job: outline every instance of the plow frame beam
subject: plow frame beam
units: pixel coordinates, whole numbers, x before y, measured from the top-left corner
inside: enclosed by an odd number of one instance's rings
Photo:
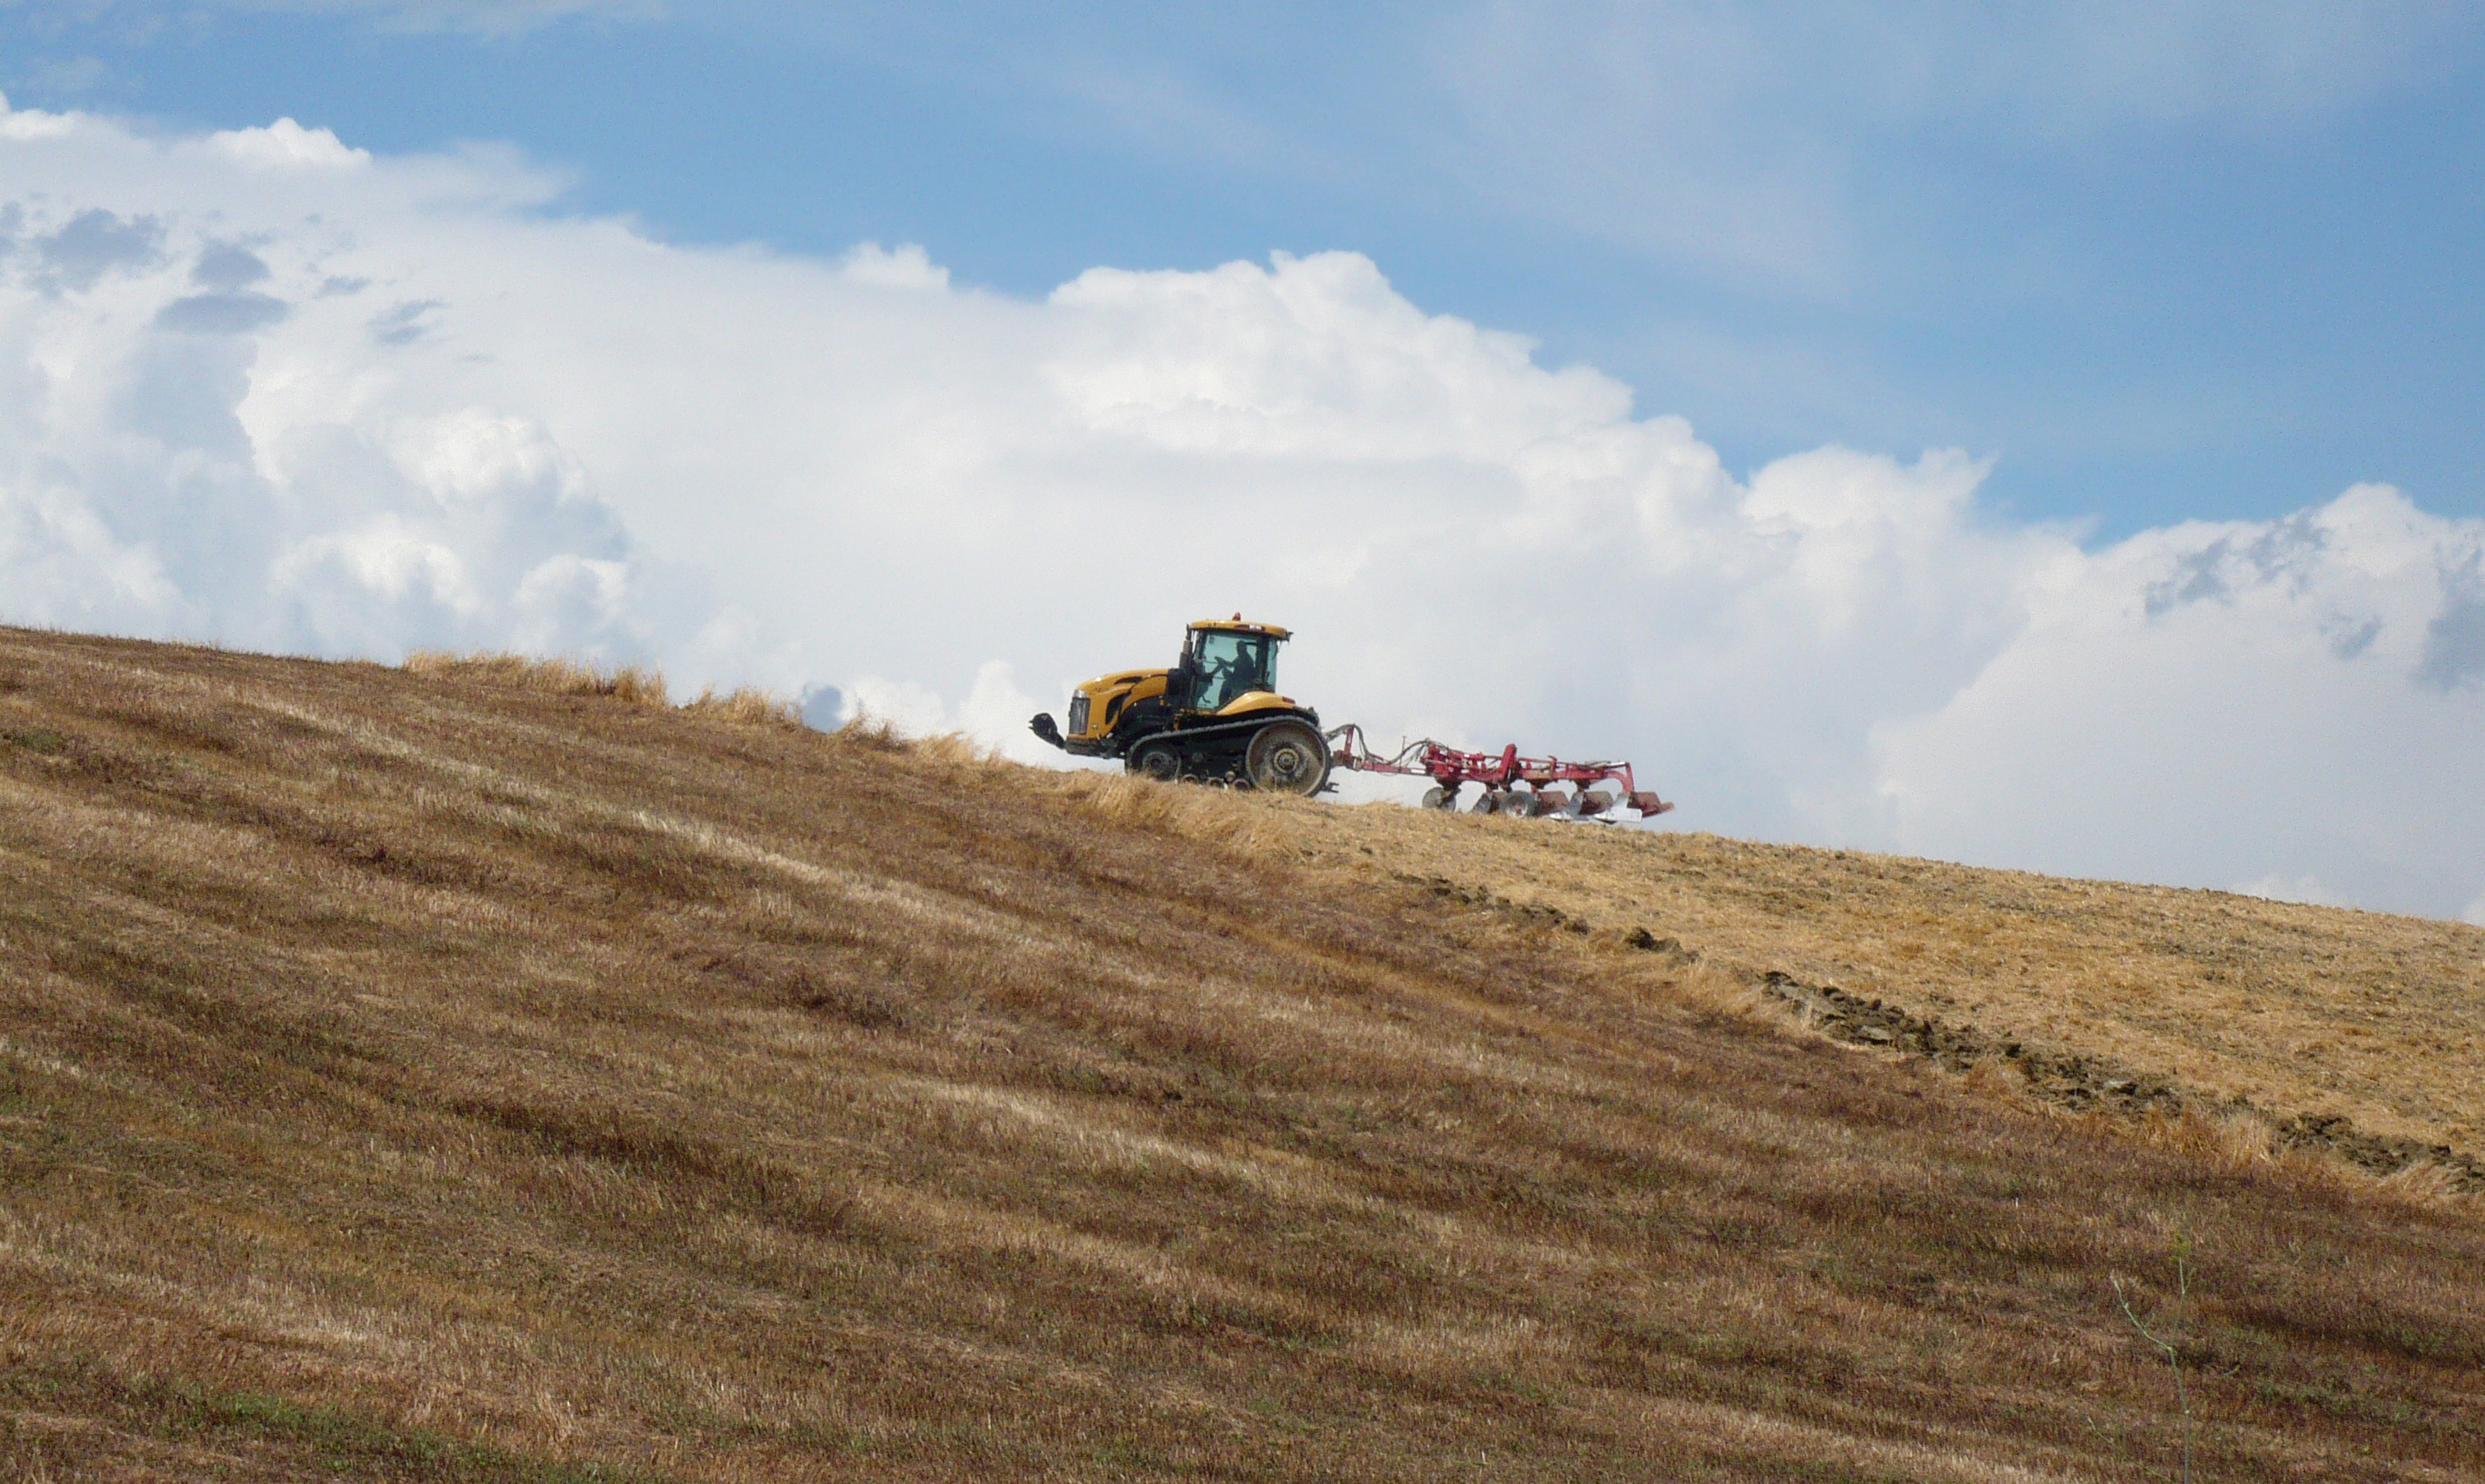
[[[1370,772],[1429,777],[1453,795],[1467,782],[1504,790],[1521,782],[1538,791],[1554,784],[1569,784],[1582,792],[1594,783],[1610,782],[1621,785],[1621,803],[1649,818],[1674,809],[1652,791],[1638,791],[1629,762],[1605,760],[1572,762],[1551,757],[1522,757],[1514,742],[1497,753],[1461,751],[1427,738],[1405,744],[1397,754],[1383,758],[1370,748],[1357,725],[1348,723],[1327,733],[1333,767]]]

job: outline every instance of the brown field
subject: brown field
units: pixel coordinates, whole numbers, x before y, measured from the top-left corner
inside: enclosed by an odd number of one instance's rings
[[[1719,967],[1832,985],[1995,1040],[2095,1057],[2126,1072],[2153,1076],[2214,1104],[2248,1103],[2273,1120],[2346,1119],[2368,1134],[2455,1150],[2485,1189],[2485,929],[2455,923],[2271,902],[2228,893],[2073,880],[1898,857],[1506,818],[1425,815],[1387,805],[1346,810],[1271,812],[1254,823],[1263,844],[1299,862],[1368,874],[1376,865],[1518,905],[1552,907],[1594,929],[1667,936]]]
[[[2210,968],[2304,1024],[2474,1040],[2396,1022],[2474,981],[2477,935],[2443,926],[1678,838],[1241,798],[995,765],[959,746],[806,732],[755,696],[666,707],[659,682],[428,659],[408,672],[0,630],[0,1479],[1740,1479],[2014,1481],[2174,1477],[2183,1430],[2169,1368],[2116,1310],[2115,1278],[2184,1356],[2198,1478],[2453,1479],[2485,1473],[2485,1222],[2422,1170],[2377,1181],[2204,1104],[2141,1120],[2052,1110],[2001,1060],[1953,1076],[1925,1059],[1849,1049],[1784,1018],[1747,968],[1954,1003],[1959,1019],[2047,1028],[2209,1090],[2219,1066],[2276,1080],[2298,1055],[2218,1041]],[[2335,1105],[2464,1138],[2475,1111],[2444,1065],[2382,1059]],[[2170,1293],[2175,1238],[2198,1253],[2190,1303]],[[2311,1109],[2272,1080],[2246,1084],[2273,1115]],[[1643,926],[1701,956],[1630,947]]]

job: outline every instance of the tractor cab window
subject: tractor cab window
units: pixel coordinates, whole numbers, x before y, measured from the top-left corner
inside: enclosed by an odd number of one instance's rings
[[[1205,630],[1193,632],[1186,665],[1197,677],[1192,708],[1202,711],[1216,712],[1246,693],[1273,689],[1273,640],[1268,636]]]

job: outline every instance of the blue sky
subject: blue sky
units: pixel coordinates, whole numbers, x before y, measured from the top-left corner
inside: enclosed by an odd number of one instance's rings
[[[1828,442],[1900,455],[1949,445],[1996,461],[1983,499],[2016,516],[2094,521],[2094,540],[2182,518],[2274,517],[2375,479],[2445,515],[2485,513],[2485,112],[2476,84],[2485,30],[2463,6],[2182,5],[1985,8],[1960,5],[1364,6],[947,8],[533,3],[222,5],[0,2],[0,86],[16,105],[143,115],[173,130],[254,126],[286,115],[383,153],[505,143],[570,176],[557,210],[630,213],[660,238],[834,254],[860,240],[920,243],[962,283],[1035,297],[1093,265],[1184,268],[1334,248],[1368,254],[1414,304],[1538,338],[1543,363],[1587,362],[1635,388],[1641,413],[1682,413],[1738,472]]]

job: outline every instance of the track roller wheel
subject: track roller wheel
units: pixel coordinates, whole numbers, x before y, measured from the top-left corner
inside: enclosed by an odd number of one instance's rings
[[[1131,751],[1126,760],[1126,772],[1161,782],[1171,783],[1179,780],[1181,773],[1181,754],[1170,742],[1152,742],[1141,743]]]
[[[1244,772],[1253,787],[1262,791],[1307,796],[1318,793],[1326,780],[1330,757],[1319,731],[1304,721],[1287,718],[1273,721],[1253,735],[1246,751]]]

